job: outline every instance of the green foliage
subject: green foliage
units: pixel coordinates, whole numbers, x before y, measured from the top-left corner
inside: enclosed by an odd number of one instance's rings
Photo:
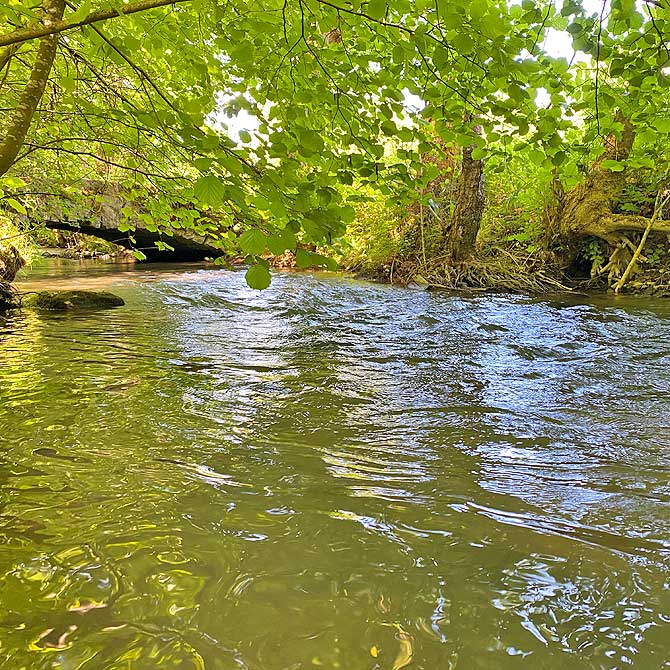
[[[544,226],[544,213],[551,200],[549,189],[551,170],[543,165],[527,161],[527,157],[524,153],[496,156],[490,161],[486,189],[487,207],[482,222],[479,235],[480,241],[489,244],[511,245],[529,253],[535,253],[543,247],[543,238],[546,232]]]
[[[474,158],[486,158],[492,176],[482,238],[503,239],[531,252],[541,243],[543,210],[554,171],[567,189],[577,184],[602,147],[604,137],[622,132],[614,112],[620,108],[636,126],[639,149],[625,162],[611,161],[605,166],[613,170],[648,168],[652,156],[666,162],[670,140],[667,58],[663,33],[670,19],[665,3],[646,3],[644,15],[636,3],[615,1],[603,16],[588,14],[581,1],[510,3],[494,0],[465,3],[418,0],[355,2],[251,0],[194,0],[166,8],[147,9],[65,32],[45,92],[11,175],[26,181],[7,194],[5,208],[20,216],[34,204],[34,193],[55,184],[66,192],[74,210],[89,194],[80,185],[96,181],[120,186],[140,208],[146,226],[168,237],[174,229],[187,229],[215,240],[224,252],[256,258],[268,250],[275,254],[304,244],[335,247],[347,228],[356,255],[370,254],[369,264],[429,249],[439,236],[440,226],[419,219],[413,207],[442,169],[421,160],[435,145],[435,133],[445,146],[475,145]],[[5,109],[15,109],[30,77],[38,38],[10,44],[15,32],[41,25],[39,3],[30,6],[12,0],[0,8],[6,31],[0,36],[16,53],[0,48],[0,91]],[[592,60],[572,63],[545,54],[541,47],[549,29],[569,35],[575,48]],[[65,21],[74,21],[109,6],[104,0],[88,0],[67,5]],[[231,119],[243,112],[253,119],[241,133],[230,132]],[[420,112],[409,112],[406,95],[418,96],[425,106]],[[376,196],[363,206],[353,185]],[[257,286],[269,277],[257,268],[251,273]],[[0,141],[8,122],[0,120]],[[473,118],[483,129],[474,133]]]
[[[338,265],[335,260],[312,251],[300,248],[296,249],[296,264],[298,268],[304,268],[322,267],[329,270],[338,270]]]
[[[589,262],[591,266],[591,274],[594,275],[605,262],[605,255],[602,241],[596,238],[590,237],[583,241],[580,251],[580,257]]]
[[[38,254],[38,250],[36,246],[29,236],[25,235],[15,223],[12,216],[4,212],[0,211],[0,252],[5,249],[10,245],[15,247],[23,259],[30,263]]]
[[[658,267],[670,260],[670,252],[666,245],[658,243],[651,248],[646,254],[646,264],[652,267]]]
[[[368,273],[375,274],[395,260],[405,258],[412,254],[416,248],[417,240],[416,232],[410,226],[404,225],[399,208],[390,208],[384,199],[379,198],[363,201],[357,206],[355,219],[349,224],[345,237],[347,246],[340,262],[345,267]]]
[[[659,174],[658,171],[648,170],[639,170],[629,173],[628,180],[615,206],[615,211],[622,213],[637,214],[645,216],[651,216],[654,210],[657,193],[662,182],[665,178],[665,174]]]

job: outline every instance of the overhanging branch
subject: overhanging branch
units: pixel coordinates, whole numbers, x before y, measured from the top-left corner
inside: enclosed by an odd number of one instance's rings
[[[111,9],[92,13],[78,21],[71,22],[67,20],[61,20],[43,24],[37,24],[26,28],[22,28],[0,36],[0,47],[16,44],[59,33],[80,27],[122,16],[133,14],[155,8],[174,5],[191,1],[189,0],[141,0],[137,2],[128,4],[121,9]]]

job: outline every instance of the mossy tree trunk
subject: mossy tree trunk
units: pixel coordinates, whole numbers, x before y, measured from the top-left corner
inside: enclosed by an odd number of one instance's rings
[[[618,112],[617,119],[623,127],[620,137],[612,135],[605,139],[605,150],[592,167],[585,181],[563,195],[558,205],[558,229],[561,236],[569,242],[589,237],[599,238],[608,244],[611,254],[608,263],[598,270],[597,275],[609,271],[610,281],[620,275],[635,251],[635,246],[627,236],[631,233],[641,233],[647,229],[651,219],[643,216],[616,213],[616,206],[626,183],[626,170],[614,171],[602,166],[608,160],[623,161],[629,157],[635,140],[635,130],[627,118]],[[654,222],[654,232],[670,232],[670,221],[658,220]]]
[[[16,107],[9,115],[8,122],[0,139],[0,176],[6,173],[13,165],[25,140],[37,108],[42,97],[55,59],[59,37],[58,33],[48,34],[40,39],[36,57],[29,78]],[[45,28],[62,21],[65,7],[65,0],[44,0],[42,7],[44,14],[43,23]],[[7,65],[16,48],[10,44],[0,56],[0,60],[4,61],[3,66]]]
[[[485,204],[484,187],[485,180],[483,159],[473,159],[474,144],[463,148],[461,162],[461,170],[458,180],[455,204],[453,212],[444,230],[444,240],[445,252],[453,265],[461,263],[471,255],[480,226]],[[476,127],[475,132],[479,133],[480,129]]]

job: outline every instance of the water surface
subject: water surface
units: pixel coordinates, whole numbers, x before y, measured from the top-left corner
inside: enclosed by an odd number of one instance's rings
[[[503,296],[464,297],[394,288],[323,275],[279,274],[266,292],[248,290],[240,273],[191,267],[130,266],[120,269],[66,263],[33,273],[22,289],[88,287],[112,290],[127,300],[124,308],[97,313],[43,314],[28,311],[0,320],[0,668],[11,670],[299,670],[318,667],[347,670],[670,668],[670,302],[659,301]]]

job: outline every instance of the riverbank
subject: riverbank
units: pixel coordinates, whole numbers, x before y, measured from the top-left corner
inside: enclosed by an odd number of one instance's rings
[[[347,271],[362,279],[400,286],[419,285],[427,289],[475,292],[505,292],[535,295],[546,293],[557,293],[595,295],[615,294],[606,277],[567,276],[555,267],[543,265],[524,255],[516,255],[508,251],[500,251],[497,256],[491,253],[488,257],[473,259],[456,267],[446,266],[438,260],[421,263],[414,259],[397,263],[393,260],[375,269],[369,267],[362,269],[356,264],[344,266]],[[631,295],[670,297],[670,266],[664,265],[659,267],[639,269],[621,292]]]

